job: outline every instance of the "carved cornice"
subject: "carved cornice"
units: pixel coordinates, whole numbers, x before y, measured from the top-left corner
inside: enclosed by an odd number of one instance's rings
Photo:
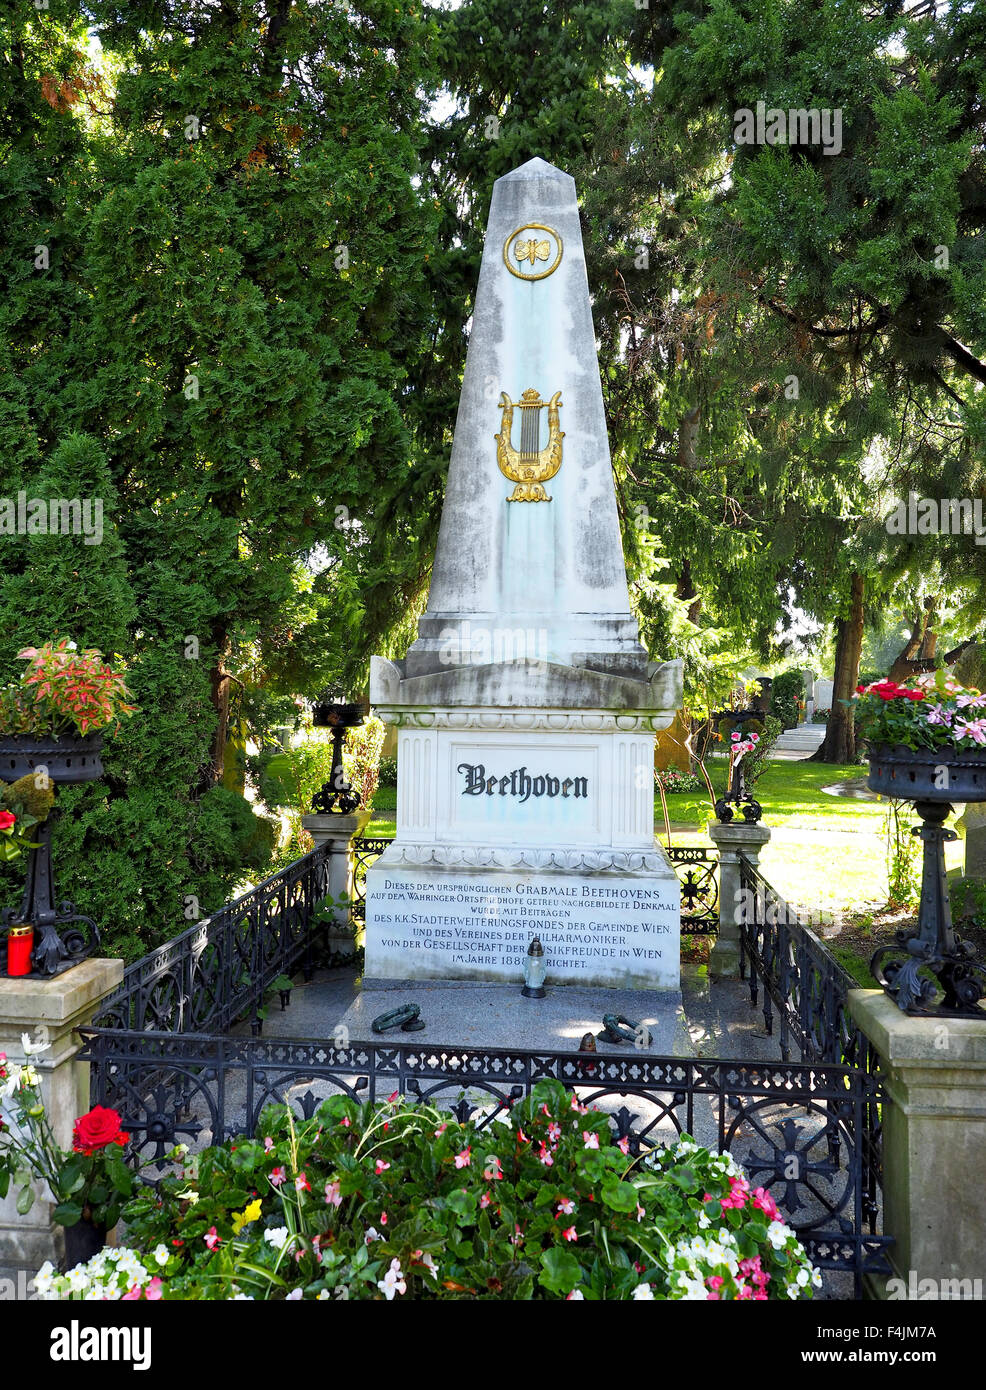
[[[599,733],[652,733],[667,726],[668,719],[665,711],[635,712],[616,712],[596,710],[565,711],[548,709],[540,710],[474,709],[452,708],[427,710],[404,707],[375,706],[374,712],[383,722],[400,728],[428,730],[534,731]]]
[[[373,867],[394,869],[401,865],[407,868],[543,870],[549,869],[599,871],[610,871],[627,874],[641,873],[661,877],[674,877],[674,871],[662,851],[602,849],[542,846],[514,847],[455,846],[443,844],[395,843],[389,846]]]

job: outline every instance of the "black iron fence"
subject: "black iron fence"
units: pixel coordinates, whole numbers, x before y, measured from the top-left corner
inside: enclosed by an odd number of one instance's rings
[[[762,1011],[766,1033],[773,1035],[775,1009],[779,1023],[779,1046],[783,1060],[789,1059],[793,1042],[802,1060],[867,1065],[868,1044],[850,1017],[847,992],[859,985],[828,950],[804,920],[805,914],[788,904],[742,853],[739,857],[742,900],[736,905],[741,944],[741,973],[749,979],[752,1006],[757,1007],[762,992]]]
[[[303,970],[310,976],[319,941],[324,941],[326,926],[318,921],[317,908],[328,892],[330,846],[326,843],[127,968],[120,988],[106,1000],[96,1021],[102,1027],[124,1030],[175,1032],[227,1032],[236,1021],[249,1017],[253,1030],[259,1033],[265,1001],[276,980]]]
[[[179,1141],[196,1148],[254,1130],[261,1112],[269,1104],[289,1103],[307,1117],[327,1095],[343,1093],[362,1101],[376,1101],[395,1092],[449,1109],[460,1119],[489,1124],[542,1079],[554,1078],[609,1113],[614,1139],[628,1138],[632,1153],[689,1134],[702,1144],[731,1152],[757,1186],[767,1187],[819,1268],[851,1275],[858,1295],[864,1273],[888,1273],[884,1252],[890,1239],[876,1233],[870,1148],[860,1141],[878,1097],[878,1079],[865,1071],[845,1066],[687,1059],[652,1056],[636,1051],[625,1056],[425,1044],[354,1043],[340,1048],[325,1040],[244,1038],[84,1029],[84,1056],[92,1064],[93,1102],[117,1109],[137,1151],[164,1167],[168,1150]]]
[[[713,846],[673,847],[667,851],[681,883],[681,931],[687,935],[715,935],[718,930],[719,915],[718,902],[718,852]],[[352,842],[353,891],[352,915],[355,922],[365,922],[366,871],[393,841],[393,837],[373,837],[355,837]]]

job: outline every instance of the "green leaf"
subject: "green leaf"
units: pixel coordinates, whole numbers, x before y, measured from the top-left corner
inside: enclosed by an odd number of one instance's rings
[[[56,1223],[63,1226],[71,1226],[77,1224],[82,1215],[82,1205],[72,1202],[65,1202],[57,1206],[53,1214],[53,1218]]]
[[[601,1193],[604,1203],[614,1210],[627,1213],[636,1211],[639,1202],[637,1190],[633,1184],[621,1181],[607,1181],[602,1184]]]
[[[35,1195],[32,1187],[28,1184],[21,1189],[16,1200],[16,1209],[18,1214],[25,1215],[32,1207],[35,1199]]]
[[[582,1273],[578,1262],[571,1252],[557,1247],[542,1252],[541,1261],[544,1268],[539,1277],[539,1282],[551,1291],[566,1295],[581,1282]]]

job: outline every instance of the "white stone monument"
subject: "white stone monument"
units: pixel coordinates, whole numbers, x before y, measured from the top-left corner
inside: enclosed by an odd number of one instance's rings
[[[377,714],[398,729],[397,835],[366,876],[366,985],[429,979],[520,982],[528,944],[538,934],[544,946],[548,982],[675,990],[679,983],[680,886],[666,855],[653,837],[654,733],[668,726],[682,698],[682,662],[650,663],[630,611],[574,180],[537,158],[497,181],[494,189],[427,611],[404,661],[372,661],[370,697]]]

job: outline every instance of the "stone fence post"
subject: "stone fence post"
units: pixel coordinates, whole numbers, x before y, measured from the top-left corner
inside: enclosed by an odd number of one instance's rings
[[[14,1063],[24,1062],[23,1034],[34,1044],[47,1043],[47,1049],[29,1059],[40,1076],[43,1099],[56,1142],[64,1149],[71,1149],[74,1121],[90,1109],[89,1065],[76,1060],[82,1044],[75,1030],[92,1022],[103,1000],[117,988],[123,978],[124,962],[119,959],[90,958],[51,978],[0,978],[0,1050]],[[36,1200],[27,1214],[17,1214],[14,1187],[0,1204],[0,1280],[13,1281],[12,1297],[27,1297],[27,1282],[47,1259],[57,1266],[64,1257],[64,1231],[51,1220],[54,1205],[43,1183],[35,1186]],[[0,1284],[0,1291],[12,1286]]]
[[[329,855],[328,893],[336,900],[343,896],[352,899],[353,889],[352,840],[361,834],[370,818],[370,811],[362,810],[352,814],[309,814],[302,817],[302,825],[313,838],[316,848],[328,842],[330,846]],[[345,906],[334,909],[335,922],[346,931],[329,934],[328,943],[330,950],[343,949],[350,938],[350,910]]]
[[[882,1108],[883,1206],[884,1231],[896,1241],[889,1250],[892,1278],[867,1277],[866,1291],[870,1297],[899,1299],[986,1298],[986,1211],[978,1193],[986,1154],[986,1019],[911,1016],[902,1012],[882,990],[850,990],[849,1013],[879,1054],[886,1099]]]
[[[743,853],[754,867],[758,864],[760,851],[770,839],[770,830],[760,822],[749,823],[740,819],[727,823],[709,822],[708,834],[719,851],[719,933],[709,957],[709,976],[724,978],[738,978],[740,971],[740,924],[742,920],[740,892],[741,884],[739,856]]]

